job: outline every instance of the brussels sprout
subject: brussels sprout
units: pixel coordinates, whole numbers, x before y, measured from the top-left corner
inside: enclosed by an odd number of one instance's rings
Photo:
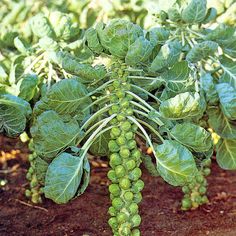
[[[28,198],[30,198],[32,193],[31,192],[28,188],[26,191],[25,189],[25,196]]]
[[[114,195],[114,196],[118,196],[120,193],[120,189],[118,185],[119,184],[111,184],[109,187],[109,189],[110,193]]]
[[[198,175],[196,176],[196,180],[198,183],[202,183],[204,181],[204,177],[202,175]]]
[[[188,186],[183,186],[182,189],[183,193],[188,194],[186,193],[190,193],[190,190]]]
[[[120,152],[120,156],[123,158],[128,158],[130,156],[130,152],[128,148],[122,147],[121,146]]]
[[[113,217],[109,219],[108,222],[108,223],[112,229],[116,229],[118,226],[117,219],[114,217]]]
[[[205,194],[207,190],[206,187],[202,186],[198,189],[198,191],[201,195]]]
[[[130,188],[131,184],[129,179],[127,178],[122,178],[119,183],[120,187],[124,190],[128,190]]]
[[[129,170],[131,170],[135,168],[136,164],[136,162],[135,161],[131,159],[132,160],[127,161],[125,164],[126,168]]]
[[[134,196],[134,194],[133,193],[128,191],[129,192],[125,192],[124,194],[124,198],[127,202],[131,202],[133,200]]]
[[[131,228],[129,224],[128,223],[124,223],[120,226],[120,230],[118,231],[120,231],[120,235],[129,236],[131,233],[131,229],[129,228]]]
[[[135,215],[131,218],[131,222],[133,227],[138,227],[141,223],[141,219],[140,215],[137,214]]]
[[[130,132],[125,133],[125,136],[127,140],[130,140],[134,138],[134,133],[130,131]]]
[[[117,127],[113,127],[111,130],[111,134],[115,136],[113,137],[118,137],[121,133],[120,129]]]
[[[121,164],[122,163],[122,159],[121,159],[119,154],[117,153],[113,153],[112,155],[111,153],[110,160],[110,165],[113,167]]]
[[[125,92],[121,90],[119,90],[116,92],[116,96],[121,99],[122,98],[126,97],[125,96]]]
[[[121,123],[121,129],[124,131],[129,131],[131,128],[131,123],[129,121],[125,121]]]
[[[141,234],[139,229],[133,229],[131,233],[131,236],[140,236]]]
[[[191,200],[189,198],[185,198],[183,199],[182,200],[182,208],[183,210],[187,210],[191,208],[192,204]]]
[[[108,213],[112,216],[116,216],[117,212],[115,208],[111,206],[112,207],[109,207]]]
[[[110,180],[114,183],[118,182],[118,180],[116,174],[114,170],[110,170],[107,175]]]
[[[125,223],[128,219],[128,218],[127,214],[126,214],[122,212],[121,212],[117,214],[117,219],[118,223]]]
[[[141,156],[141,152],[137,149],[135,150],[133,150],[131,154],[131,155],[136,161],[140,160]]]
[[[116,141],[119,146],[125,145],[124,144],[128,141],[126,141],[125,137],[121,136],[117,138]]]
[[[210,168],[204,168],[203,173],[204,176],[209,176],[211,172]]]
[[[124,176],[125,176],[126,173],[125,168],[121,165],[115,167],[115,172],[117,177],[120,178]]]
[[[114,113],[118,113],[120,109],[121,108],[117,105],[113,105],[111,108]]]
[[[139,193],[135,193],[134,196],[134,202],[138,204],[139,203],[142,201],[142,195],[139,191]]]
[[[133,202],[133,204],[132,202],[128,208],[129,212],[133,215],[137,213],[138,211],[138,205],[137,204]]]
[[[142,173],[141,169],[137,167],[129,173],[129,178],[134,181],[136,181],[141,177]]]
[[[108,144],[108,147],[111,152],[115,152],[119,151],[120,147],[119,146],[116,142],[115,140],[110,140]]]
[[[126,118],[127,117],[123,114],[118,114],[117,116],[117,120],[120,121],[124,121]]]
[[[115,209],[120,210],[122,207],[124,203],[123,202],[120,198],[114,198],[112,201],[112,205]]]
[[[129,149],[133,149],[136,148],[137,144],[136,146],[136,141],[134,140],[130,140],[128,143],[128,147]]]
[[[137,193],[143,190],[144,186],[144,182],[140,179],[138,180],[137,181],[133,183],[132,189],[134,193]]]
[[[125,112],[127,116],[132,116],[133,114],[133,109],[131,108],[127,108],[127,110]]]

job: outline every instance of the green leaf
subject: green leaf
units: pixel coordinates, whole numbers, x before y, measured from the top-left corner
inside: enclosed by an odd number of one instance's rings
[[[103,48],[99,41],[98,35],[96,30],[93,28],[88,28],[90,29],[86,30],[85,35],[85,37],[84,35],[86,41],[85,41],[87,46],[94,52],[98,54],[102,52],[103,50]]]
[[[192,63],[196,63],[202,59],[208,58],[206,57],[211,56],[216,52],[218,48],[218,44],[216,42],[210,41],[205,41],[197,44],[187,53],[186,60]]]
[[[17,85],[19,88],[19,92],[18,96],[27,101],[29,101],[33,98],[37,91],[38,79],[39,78],[35,75],[31,74],[27,75],[24,75],[22,79],[17,83]]]
[[[2,94],[4,95],[0,95],[0,133],[4,132],[5,134],[9,136],[13,136],[13,137],[21,134],[24,130],[26,126],[26,123],[27,119],[31,113],[32,112],[29,103],[18,97],[8,94]]]
[[[173,67],[161,74],[161,77],[167,81],[167,88],[175,92],[181,92],[186,86],[186,82],[188,81],[190,70],[186,61],[180,61],[182,62],[177,62]]]
[[[236,56],[236,36],[234,36],[230,38],[222,43],[221,46],[225,54],[229,54],[228,55],[235,58]]]
[[[186,93],[181,93],[172,98],[168,99],[161,103],[160,107],[160,111],[163,116],[163,117],[176,120],[190,118],[198,115],[204,112],[205,106],[205,102],[200,96],[198,93],[184,92]]]
[[[107,131],[99,135],[94,141],[90,147],[89,151],[94,155],[97,156],[107,156],[109,153],[108,143],[111,137],[110,136],[110,130]]]
[[[177,141],[186,146],[192,150],[196,152],[205,152],[211,149],[212,145],[212,143],[211,134],[208,132],[203,128],[197,125],[190,123],[181,123],[183,124],[178,124],[174,126],[170,133],[174,138]]]
[[[154,73],[161,70],[166,67],[174,65],[179,58],[181,51],[182,47],[180,43],[178,41],[175,41],[164,44],[163,46],[162,46],[159,52],[151,64],[149,71]]]
[[[220,59],[221,66],[224,72],[222,76],[220,78],[219,82],[224,83],[222,82],[229,83],[236,89],[236,65],[235,61],[232,60],[226,57],[222,57],[221,61]]]
[[[236,89],[235,89],[227,83],[221,83],[216,85],[216,89],[218,93],[220,101],[220,105],[221,109],[227,118],[232,120],[236,120]]]
[[[67,79],[58,82],[51,87],[51,88],[41,100],[40,103],[37,104],[36,109],[43,111],[46,110],[52,110],[56,111],[59,115],[75,115],[79,112],[80,113],[84,113],[85,115],[89,114],[89,109],[86,109],[89,105],[91,103],[91,99],[87,95],[88,93],[86,87],[75,79]]]
[[[213,108],[209,108],[207,112],[209,117],[209,119],[208,121],[211,128],[213,128],[214,131],[223,138],[228,139],[235,139],[236,137],[236,121],[232,121],[227,118],[221,110],[222,109],[215,107],[211,107]]]
[[[205,0],[192,0],[187,7],[183,10],[181,15],[183,20],[188,23],[199,23],[203,22],[206,16],[207,12],[207,1]]]
[[[142,64],[142,63],[146,62],[152,53],[153,48],[154,48],[152,44],[146,39],[142,36],[138,38],[137,38],[134,43],[129,46],[127,54],[125,58],[125,62],[129,65],[133,66]]]
[[[216,151],[217,151],[216,157],[217,161],[217,162],[221,168],[228,170],[235,170],[236,168],[236,140],[224,139],[225,140],[221,140],[217,145]]]
[[[46,176],[45,183],[44,192],[46,197],[51,199],[58,204],[62,204],[66,203],[71,199],[72,199],[79,191],[81,195],[87,186],[83,185],[84,176],[86,172],[86,183],[88,183],[89,177],[89,170],[87,166],[88,163],[86,155],[82,151],[79,157],[65,152],[57,156],[51,163],[48,168]],[[82,185],[82,191],[80,190]]]
[[[42,37],[47,36],[52,38],[55,37],[55,33],[52,28],[48,20],[44,15],[40,13],[32,17],[30,21],[31,30],[33,31],[34,35],[35,35],[41,38]]]
[[[146,37],[147,35],[147,40],[148,38],[150,42],[151,42],[153,46],[157,46],[159,44],[161,45],[165,43],[165,41],[169,38],[170,34],[170,33],[167,29],[160,27],[154,27],[152,28],[148,31]]]
[[[110,20],[108,24],[103,27],[104,25],[97,28],[99,39],[103,47],[109,51],[111,55],[121,58],[125,58],[126,55],[129,47],[138,37],[143,36],[143,31],[140,26],[134,24],[129,21],[122,19],[112,19],[114,20]]]
[[[206,73],[200,77],[200,86],[202,90],[205,94],[206,100],[209,104],[215,104],[217,103],[219,99],[218,96],[213,79],[213,78],[210,73]]]
[[[76,143],[76,138],[82,137],[81,131],[77,122],[75,119],[72,119],[68,122],[64,122],[62,118],[54,111],[47,111],[38,116],[34,124],[31,129],[31,132],[33,139],[35,151],[42,159],[46,160],[51,160],[59,153],[69,146],[74,146]]]
[[[166,140],[161,145],[157,145],[155,149],[156,154],[157,158],[157,169],[162,178],[167,182],[172,185],[177,186],[181,186],[185,184],[192,176],[194,176],[197,171],[197,169],[196,164],[192,155],[190,151],[185,147],[178,143],[179,142]]]
[[[206,16],[203,22],[201,23],[205,24],[215,20],[217,16],[217,10],[213,7],[212,7],[208,9],[207,12]]]

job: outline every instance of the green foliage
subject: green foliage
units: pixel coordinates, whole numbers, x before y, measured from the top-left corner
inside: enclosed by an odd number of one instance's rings
[[[40,203],[42,194],[60,204],[65,203],[84,192],[88,185],[90,173],[88,154],[103,156],[109,156],[110,169],[107,174],[111,183],[109,187],[111,202],[109,223],[115,236],[122,235],[140,235],[139,226],[141,222],[138,205],[142,199],[141,191],[144,187],[140,165],[142,161],[152,175],[161,177],[171,185],[181,186],[184,194],[182,210],[195,209],[200,205],[208,202],[206,194],[207,183],[206,178],[210,173],[210,157],[215,149],[218,164],[225,169],[236,169],[235,147],[236,133],[236,77],[235,54],[235,27],[215,24],[210,25],[216,18],[215,8],[207,8],[206,0],[178,1],[168,1],[155,12],[155,26],[149,29],[142,28],[144,18],[148,13],[142,7],[147,1],[109,1],[106,6],[113,6],[110,16],[122,15],[127,9],[131,21],[119,18],[93,25],[99,13],[86,3],[68,1],[67,4],[45,3],[47,11],[42,6],[41,1],[37,0],[39,12],[36,12],[28,2],[9,4],[2,16],[0,7],[0,18],[3,26],[0,35],[1,56],[0,61],[0,131],[10,136],[17,136],[25,130],[29,123],[32,140],[32,155],[29,159],[30,165],[27,176],[31,184],[25,193],[34,203]],[[144,158],[136,140],[146,144],[152,155]],[[207,130],[213,132],[212,136],[219,136],[219,143],[213,147],[211,135]],[[85,30],[79,26],[93,26]],[[123,10],[114,11],[121,6]],[[84,21],[76,22],[84,17]]]

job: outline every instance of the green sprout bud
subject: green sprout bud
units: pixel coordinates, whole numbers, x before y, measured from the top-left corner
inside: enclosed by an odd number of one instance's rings
[[[122,178],[119,183],[120,187],[124,190],[128,190],[130,188],[131,184],[129,179],[127,178]]]
[[[124,223],[128,220],[128,217],[125,213],[121,212],[117,214],[117,219],[118,223],[121,223],[119,224]]]
[[[117,212],[115,208],[111,206],[112,207],[109,207],[108,213],[112,216],[116,216]]]
[[[134,202],[138,204],[139,203],[142,201],[142,195],[139,191],[139,193],[135,193],[134,196]]]
[[[211,172],[210,168],[205,168],[203,171],[203,175],[205,176],[209,176]]]
[[[134,133],[130,131],[130,132],[125,133],[125,136],[127,140],[130,140],[134,138]]]
[[[129,212],[133,215],[137,213],[138,211],[138,205],[137,204],[133,202],[133,204],[132,202],[128,208]]]
[[[120,193],[120,189],[118,184],[111,184],[109,187],[109,192],[115,196],[118,196]]]
[[[26,189],[25,192],[25,196],[28,198],[32,197],[31,196],[31,191],[28,189]]]
[[[133,229],[131,233],[131,236],[141,236],[140,230],[138,229]]]
[[[124,144],[128,141],[126,141],[125,137],[120,136],[120,137],[117,138],[116,141],[119,146],[125,145]]]
[[[110,160],[110,165],[113,167],[121,164],[122,163],[122,159],[121,159],[119,154],[117,153],[113,153],[112,155],[111,153]]]
[[[128,158],[130,156],[130,152],[128,148],[122,147],[121,146],[120,152],[120,156],[123,158]]]
[[[111,217],[108,221],[108,223],[112,229],[116,229],[118,226],[117,219],[115,217]]]
[[[131,123],[129,121],[125,121],[121,123],[121,129],[126,132],[127,130],[128,132],[131,128]]]
[[[116,174],[114,170],[110,170],[107,175],[110,180],[114,183],[116,183],[118,180]]]
[[[116,210],[120,210],[121,209],[123,205],[123,201],[119,198],[114,198],[112,201],[112,205]]]
[[[133,200],[134,196],[134,194],[133,193],[128,191],[129,192],[125,192],[124,195],[124,197],[125,201],[130,202]]]
[[[191,199],[187,198],[183,198],[185,199],[182,199],[182,210],[187,210],[191,208],[192,206],[192,204]]]
[[[115,167],[115,172],[117,177],[120,178],[124,176],[125,176],[126,173],[125,168],[121,165]]]
[[[129,170],[131,170],[135,168],[136,164],[136,162],[135,161],[131,159],[132,160],[127,161],[125,164],[126,168]]]
[[[128,143],[128,147],[129,149],[133,149],[136,148],[137,144],[136,146],[136,141],[134,140],[130,140]]]
[[[117,115],[117,119],[120,123],[120,121],[124,121],[126,118],[124,114],[119,114]]]
[[[183,193],[190,193],[190,190],[188,186],[183,186],[182,189]]]
[[[198,192],[202,195],[206,194],[207,190],[206,187],[202,186],[198,189]]]
[[[110,140],[108,144],[108,147],[111,152],[118,152],[120,148],[118,144],[117,144],[115,140]]]
[[[196,180],[198,183],[202,183],[204,181],[204,177],[202,175],[198,175],[196,176]]]
[[[141,169],[137,167],[129,173],[129,178],[134,181],[136,181],[141,177],[142,173]]]
[[[139,179],[138,181],[137,179],[137,181],[133,183],[132,189],[134,193],[137,193],[143,190],[144,186],[144,182],[143,181]]]
[[[141,223],[141,219],[140,215],[137,214],[135,215],[131,218],[131,222],[133,227],[138,227]]]

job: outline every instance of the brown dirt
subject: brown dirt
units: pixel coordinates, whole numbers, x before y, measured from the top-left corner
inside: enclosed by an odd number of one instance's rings
[[[6,174],[0,173],[0,179],[7,179],[9,183],[0,189],[0,236],[33,236],[46,236],[50,235],[57,236],[63,236],[67,235],[72,236],[112,236],[111,232],[106,222],[108,219],[107,210],[109,206],[109,200],[107,188],[108,181],[106,177],[107,169],[106,165],[98,165],[98,167],[92,167],[92,175],[89,187],[85,193],[80,197],[65,205],[57,205],[46,198],[40,209],[32,205],[25,205],[25,203],[32,204],[24,198],[24,190],[27,185],[25,177],[26,170],[28,165],[26,159],[27,149],[16,140],[0,139],[0,157],[1,155],[1,150],[10,151],[12,148],[21,150],[22,153],[16,155],[16,158],[8,161],[4,168],[11,172]],[[210,204],[206,205],[195,211],[183,212],[179,211],[179,204],[182,194],[179,188],[175,188],[165,183],[159,178],[150,177],[145,170],[142,178],[145,183],[145,188],[143,191],[143,200],[140,207],[142,218],[141,230],[143,236],[200,236],[204,235],[215,236],[236,236],[236,172],[224,171],[219,169],[214,162],[212,169],[213,173],[209,178],[209,194]]]

